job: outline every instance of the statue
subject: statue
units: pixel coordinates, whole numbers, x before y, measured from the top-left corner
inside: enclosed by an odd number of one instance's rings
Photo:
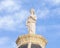
[[[36,23],[36,19],[37,19],[35,15],[34,9],[31,9],[30,12],[31,15],[29,16],[27,21],[26,24],[27,25],[29,34],[35,34],[35,30],[36,26],[35,28]]]

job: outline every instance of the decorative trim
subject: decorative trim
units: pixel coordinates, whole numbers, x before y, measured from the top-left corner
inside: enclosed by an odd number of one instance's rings
[[[40,35],[30,34],[26,34],[28,35],[19,36],[16,42],[17,45],[20,46],[24,44],[28,44],[30,42],[33,44],[38,44],[43,47],[45,47],[45,46],[47,43],[48,42],[44,39],[45,38]]]

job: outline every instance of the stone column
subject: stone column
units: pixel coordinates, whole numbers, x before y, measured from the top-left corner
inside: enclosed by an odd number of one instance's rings
[[[31,42],[28,43],[28,48],[31,48]]]

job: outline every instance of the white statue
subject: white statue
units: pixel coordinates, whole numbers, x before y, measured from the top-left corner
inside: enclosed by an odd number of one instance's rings
[[[29,16],[27,21],[26,24],[28,28],[28,32],[31,34],[35,34],[36,23],[36,19],[37,19],[35,15],[34,9],[31,9],[30,12],[31,15]]]

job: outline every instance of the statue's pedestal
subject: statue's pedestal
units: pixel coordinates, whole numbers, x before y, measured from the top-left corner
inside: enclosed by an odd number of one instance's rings
[[[45,48],[45,47],[47,43],[48,42],[44,39],[45,38],[40,35],[30,34],[26,34],[28,35],[19,36],[16,42],[17,46],[20,47],[22,45],[32,43],[30,44],[35,44],[39,45],[43,48]]]

